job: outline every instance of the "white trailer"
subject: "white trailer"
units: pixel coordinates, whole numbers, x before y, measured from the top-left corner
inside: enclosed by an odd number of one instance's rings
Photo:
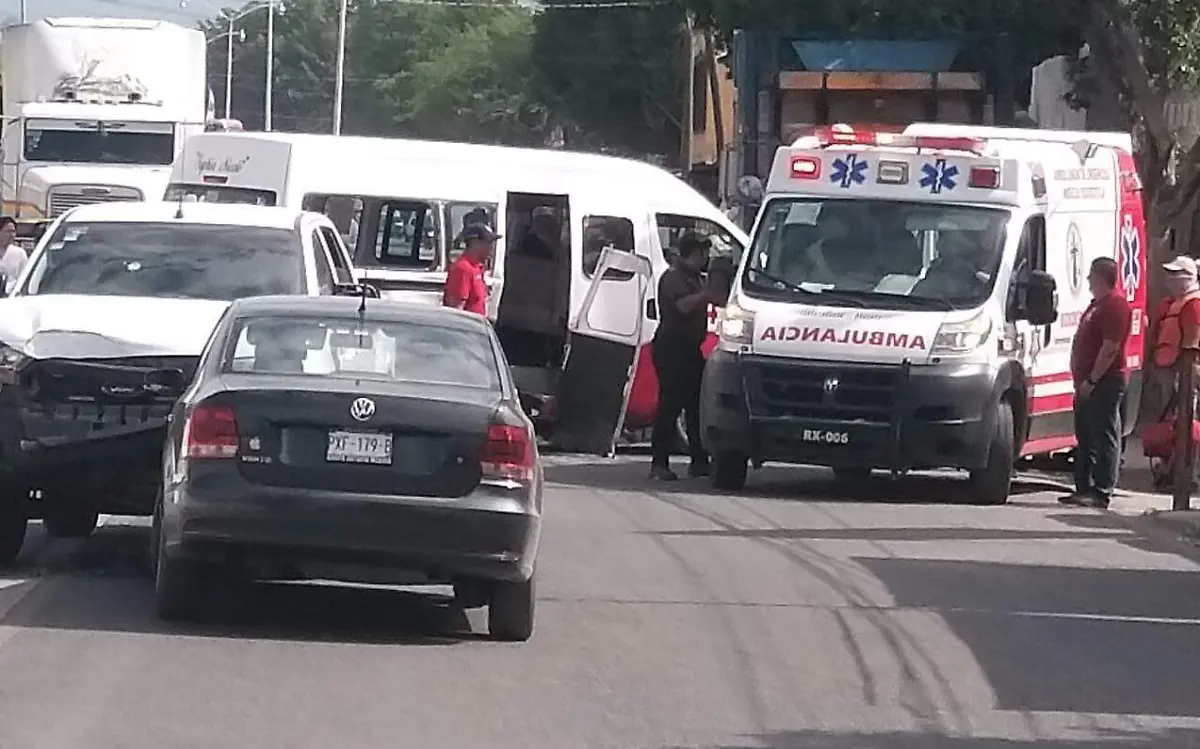
[[[96,18],[49,18],[0,30],[0,63],[4,72],[1,192],[4,214],[25,218],[54,217],[77,205],[97,202],[158,200],[169,179],[169,169],[187,135],[203,131],[208,109],[206,78],[206,41],[203,32],[164,21]]]

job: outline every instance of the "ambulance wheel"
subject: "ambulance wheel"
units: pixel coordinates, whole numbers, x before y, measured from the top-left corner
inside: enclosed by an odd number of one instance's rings
[[[6,482],[0,484],[0,567],[12,564],[18,557],[25,539],[28,522],[28,490],[20,485],[10,485]]]
[[[748,474],[748,458],[743,454],[725,451],[714,454],[712,458],[710,468],[711,484],[716,489],[724,491],[739,491],[744,488]]]
[[[1011,404],[1002,400],[996,404],[991,435],[989,443],[985,466],[970,472],[969,487],[972,501],[986,505],[1001,505],[1008,502],[1012,478],[1015,471],[1015,443],[1014,420]]]

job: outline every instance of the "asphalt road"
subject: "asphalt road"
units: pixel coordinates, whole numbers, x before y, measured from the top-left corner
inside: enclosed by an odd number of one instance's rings
[[[192,627],[161,626],[153,617],[151,583],[138,566],[147,529],[112,520],[87,542],[48,542],[36,536],[18,568],[0,574],[0,749],[506,749],[770,747],[825,749],[937,749],[1200,746],[1200,566],[1163,549],[1107,514],[1058,508],[1048,485],[1024,482],[1010,507],[984,508],[952,502],[957,486],[942,479],[839,489],[814,470],[773,471],[756,476],[745,497],[715,496],[700,482],[647,485],[644,462],[622,457],[613,462],[552,457],[537,630],[526,645],[496,644],[469,632],[483,630],[482,617],[454,615],[437,599],[389,590],[273,586],[228,600],[218,622]]]

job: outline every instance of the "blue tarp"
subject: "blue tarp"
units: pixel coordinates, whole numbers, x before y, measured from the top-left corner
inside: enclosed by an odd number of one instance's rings
[[[813,71],[871,71],[926,72],[932,73],[949,71],[960,50],[960,42],[952,40],[930,41],[847,40],[843,41],[792,41],[791,46],[806,69]]]

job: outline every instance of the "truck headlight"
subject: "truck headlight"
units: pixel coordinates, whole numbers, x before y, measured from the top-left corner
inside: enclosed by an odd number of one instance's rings
[[[983,311],[968,320],[953,322],[944,322],[940,327],[934,339],[931,353],[935,355],[942,354],[964,354],[974,351],[984,344],[988,339],[992,330],[992,322],[990,316]]]
[[[718,325],[718,335],[721,342],[735,346],[750,345],[753,339],[754,313],[741,308],[731,301],[719,314]]]

